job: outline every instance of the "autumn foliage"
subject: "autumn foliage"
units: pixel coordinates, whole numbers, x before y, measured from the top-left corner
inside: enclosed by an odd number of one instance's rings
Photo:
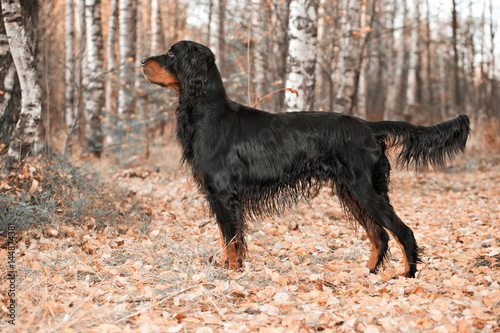
[[[412,228],[425,253],[417,279],[408,279],[397,276],[402,255],[394,241],[390,242],[392,257],[378,274],[369,274],[365,266],[369,256],[369,243],[363,230],[345,216],[337,200],[329,190],[323,190],[311,204],[301,204],[282,215],[254,221],[249,228],[249,254],[242,271],[230,271],[220,267],[219,233],[205,201],[189,176],[177,168],[156,168],[154,164],[115,169],[106,164],[100,167],[100,176],[58,160],[33,160],[20,174],[1,180],[2,205],[11,198],[9,209],[17,209],[13,202],[28,203],[46,192],[54,195],[43,197],[55,204],[54,219],[43,224],[35,223],[19,234],[17,249],[19,313],[15,329],[55,330],[69,332],[87,330],[114,332],[132,331],[195,332],[233,331],[238,332],[322,331],[333,332],[389,332],[394,331],[469,332],[476,330],[491,332],[498,328],[500,317],[500,250],[498,233],[500,172],[498,155],[483,157],[468,155],[444,171],[421,175],[403,171],[394,171],[392,197],[395,208]],[[74,210],[70,200],[91,200],[86,203],[80,219],[68,218]],[[91,211],[97,207],[115,212],[100,220]],[[175,160],[179,155],[165,152],[161,158]],[[134,198],[140,198],[142,210],[131,209],[139,204]],[[7,249],[0,249],[0,258],[6,256]],[[82,182],[93,189],[80,189]],[[145,223],[144,219],[150,213],[151,223]]]

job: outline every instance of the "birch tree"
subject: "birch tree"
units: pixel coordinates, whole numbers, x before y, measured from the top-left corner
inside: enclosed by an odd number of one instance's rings
[[[213,4],[212,5],[211,14],[209,20],[210,29],[209,44],[210,47],[216,56],[216,63],[222,73],[224,73],[225,61],[225,26],[226,4],[226,0],[212,0]]]
[[[359,62],[359,77],[357,85],[357,89],[354,90],[357,96],[357,102],[353,110],[353,115],[366,119],[366,98],[367,93],[366,89],[367,81],[367,62],[364,55],[364,51],[366,44],[366,36],[369,32],[366,19],[366,1],[363,1],[359,4],[360,8],[360,23],[359,36],[364,38],[359,38],[359,42],[363,44],[358,46],[360,47],[358,62]]]
[[[322,100],[324,95],[325,91],[329,89],[328,85],[325,81],[323,76],[323,72],[325,65],[325,52],[322,51],[326,48],[326,44],[322,41],[326,40],[329,45],[331,43],[331,39],[327,37],[327,26],[325,18],[325,10],[326,0],[319,0],[318,6],[317,17],[317,33],[316,54],[315,77],[316,84],[315,98],[316,102]]]
[[[112,113],[114,99],[113,98],[113,82],[115,78],[114,72],[116,68],[115,47],[117,26],[118,16],[118,0],[111,0],[111,12],[109,20],[109,27],[107,40],[106,44],[107,56],[107,74],[106,78],[105,101],[105,108],[108,113]]]
[[[282,88],[286,81],[287,69],[288,39],[289,10],[290,0],[271,0],[272,6],[273,6],[272,15],[273,29],[271,30],[273,43],[271,55],[270,66],[272,74],[273,74],[271,79],[276,88]],[[272,109],[276,111],[284,111],[285,91],[280,91],[273,95],[273,105]]]
[[[119,75],[120,79],[120,84],[118,98],[118,116],[120,120],[128,119],[134,113],[134,101],[133,97],[134,77],[135,49],[136,51],[135,29],[136,9],[134,0],[119,0],[119,43],[120,65],[120,71]],[[119,130],[123,130],[123,128],[119,128]]]
[[[410,118],[413,114],[417,107],[416,105],[417,77],[417,66],[419,54],[419,43],[420,7],[419,0],[413,0],[414,4],[411,33],[411,40],[408,64],[408,72],[406,94],[406,102],[405,106],[403,110],[403,116],[405,120],[410,120]]]
[[[101,0],[85,0],[86,27],[87,55],[87,72],[88,84],[85,90],[85,110],[86,126],[85,135],[86,149],[96,157],[100,157],[103,147],[103,136],[101,120],[101,115],[104,104],[104,95],[103,46],[103,42],[101,20]]]
[[[341,25],[342,37],[340,43],[340,51],[338,69],[339,75],[338,88],[335,100],[335,111],[349,114],[355,105],[356,94],[357,86],[356,71],[359,70],[358,61],[360,57],[359,52],[360,50],[359,45],[355,45],[356,36],[353,36],[353,32],[359,30],[360,14],[360,8],[356,0],[343,0],[342,4]]]
[[[394,15],[398,16],[398,11],[403,15],[399,25],[396,23],[393,24],[394,35],[393,39],[396,44],[397,42],[396,60],[391,67],[391,80],[388,89],[386,104],[386,108],[384,114],[384,120],[393,120],[397,117],[396,112],[398,104],[398,98],[403,79],[403,75],[404,57],[406,50],[404,27],[407,17],[407,11],[406,0],[394,0],[395,10]],[[395,23],[396,19],[394,19]]]
[[[270,75],[268,66],[269,52],[270,54],[269,45],[269,33],[267,28],[268,20],[268,8],[265,0],[252,0],[252,15],[251,19],[252,29],[252,36],[254,41],[253,64],[254,72],[253,70],[254,92],[257,98],[262,97],[266,94],[271,92],[269,90]],[[265,106],[267,102],[261,102],[261,107],[267,109]]]
[[[160,53],[161,33],[161,22],[160,9],[159,0],[152,0],[151,5],[151,36],[152,34],[151,43],[151,54],[156,55]]]
[[[11,134],[14,129],[18,119],[20,111],[21,91],[15,66],[12,58],[6,33],[5,31],[3,17],[0,4],[0,87],[0,91],[4,92],[0,94],[0,142],[5,144],[7,147]]]
[[[436,77],[433,72],[432,68],[433,58],[433,53],[431,49],[431,33],[430,22],[431,16],[430,11],[429,0],[425,0],[426,14],[426,40],[425,44],[426,52],[426,63],[427,97],[427,103],[429,110],[432,114],[433,117],[436,111],[435,102],[435,93],[433,87],[434,82]]]
[[[71,128],[76,116],[75,107],[75,102],[74,98],[75,94],[74,75],[74,41],[75,37],[74,30],[74,0],[66,0],[65,25],[66,29],[65,50],[65,118],[67,127]]]
[[[25,158],[32,148],[35,135],[40,120],[42,104],[40,87],[36,67],[35,57],[29,35],[33,33],[32,31],[27,31],[25,25],[26,18],[23,14],[28,16],[35,15],[38,3],[34,2],[27,4],[21,5],[21,0],[10,0],[8,1],[2,1],[2,13],[6,32],[12,57],[17,71],[20,84],[22,97],[21,106],[21,112],[10,142],[5,166],[6,170],[11,170],[16,168],[16,164],[20,162]]]
[[[134,89],[137,97],[136,104],[137,112],[140,122],[146,122],[147,118],[146,113],[146,105],[147,95],[140,87],[144,82],[143,76],[135,75]],[[136,61],[135,65],[137,69],[141,67],[141,60],[144,56],[141,51],[146,45],[143,42],[143,38],[142,13],[142,0],[136,0],[137,2],[136,30],[136,35],[138,47],[136,53]]]
[[[317,23],[317,18],[318,0],[292,0],[290,4],[289,21],[289,39],[287,63],[287,74],[286,87],[294,89],[298,91],[298,95],[289,93],[285,95],[285,106],[287,111],[313,110],[314,106],[315,73],[316,53]]]
[[[80,118],[85,104],[83,97],[84,88],[87,84],[87,79],[84,74],[87,63],[86,52],[85,54],[86,46],[86,34],[85,11],[85,0],[76,0],[76,16],[75,14],[76,22],[75,26],[76,28],[76,33],[77,53],[75,61],[75,69],[74,73],[75,77],[77,98],[76,101],[75,110],[76,114],[72,126],[68,135],[68,140],[72,133],[72,132],[80,128],[79,125]],[[67,151],[64,148],[64,153]]]
[[[462,108],[461,95],[460,81],[459,66],[459,61],[458,38],[458,16],[456,8],[456,0],[452,0],[452,37],[453,61],[453,100],[454,108]]]
[[[490,102],[490,107],[487,109],[499,109],[493,106],[498,93],[496,89],[497,85],[497,80],[495,77],[496,73],[495,54],[495,38],[497,26],[494,19],[493,4],[492,0],[489,0],[489,4],[490,20],[489,24],[490,50],[490,64],[489,68],[490,86],[490,94],[489,98]]]

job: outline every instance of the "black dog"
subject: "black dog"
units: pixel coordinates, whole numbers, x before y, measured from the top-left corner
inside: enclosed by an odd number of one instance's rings
[[[176,89],[179,95],[177,111],[177,137],[183,150],[183,160],[188,163],[201,190],[206,196],[220,228],[226,265],[232,269],[240,268],[246,251],[245,234],[245,221],[250,217],[279,211],[301,199],[312,199],[323,185],[334,188],[342,204],[366,230],[371,243],[372,252],[367,267],[374,273],[387,257],[389,236],[386,230],[392,233],[404,253],[405,276],[414,278],[419,260],[419,250],[412,231],[395,213],[389,199],[388,190],[391,167],[385,151],[390,147],[399,147],[398,161],[404,166],[426,169],[430,166],[441,167],[448,160],[464,150],[469,133],[469,118],[465,115],[434,126],[427,127],[392,121],[369,122],[349,115],[326,112],[298,112],[273,114],[235,103],[228,98],[213,54],[209,48],[191,41],[181,41],[172,46],[167,53],[142,60],[144,76],[152,83]]]

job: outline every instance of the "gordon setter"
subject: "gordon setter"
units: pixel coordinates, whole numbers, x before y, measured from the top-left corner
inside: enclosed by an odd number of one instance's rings
[[[470,132],[469,119],[466,115],[432,126],[417,126],[403,121],[387,121],[371,122],[344,114],[328,112],[302,112],[270,113],[235,103],[228,98],[212,51],[204,45],[190,41],[181,41],[172,46],[166,54],[150,57],[142,60],[143,72],[148,81],[161,86],[174,88],[180,97],[176,111],[176,135],[182,149],[182,159],[188,164],[199,187],[206,197],[215,216],[221,233],[225,266],[231,269],[240,269],[247,247],[245,240],[246,221],[250,218],[280,211],[302,199],[312,199],[323,185],[332,187],[345,210],[353,215],[367,232],[372,250],[367,266],[371,272],[376,272],[388,255],[388,231],[394,236],[404,254],[404,277],[415,277],[420,251],[412,231],[395,213],[388,195],[391,167],[386,152],[389,147],[398,147],[397,161],[402,165],[422,170],[432,167],[441,167],[450,159],[464,150]]]

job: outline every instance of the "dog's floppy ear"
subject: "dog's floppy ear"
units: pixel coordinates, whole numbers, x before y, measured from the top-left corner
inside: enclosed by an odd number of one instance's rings
[[[187,95],[188,98],[204,98],[206,95],[206,89],[208,81],[208,74],[209,68],[213,66],[214,62],[214,55],[208,48],[202,47],[195,47],[186,57],[184,63],[182,85],[182,93]]]

